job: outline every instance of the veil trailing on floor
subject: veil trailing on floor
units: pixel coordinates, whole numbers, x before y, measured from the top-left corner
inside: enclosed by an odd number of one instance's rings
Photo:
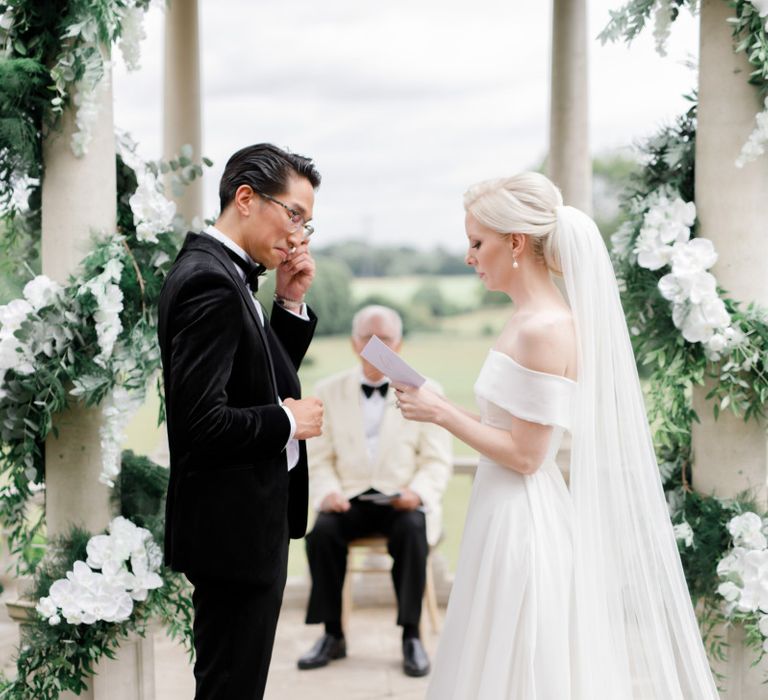
[[[576,328],[579,350],[578,379],[573,413],[570,487],[575,509],[574,549],[575,563],[574,615],[573,620],[573,700],[715,700],[719,697],[710,670],[684,576],[662,488],[631,344],[609,255],[593,220],[574,207],[557,207],[557,226],[553,235]]]

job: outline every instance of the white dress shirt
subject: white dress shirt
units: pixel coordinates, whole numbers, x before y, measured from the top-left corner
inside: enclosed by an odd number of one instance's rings
[[[296,421],[290,409],[282,404],[282,399],[278,397],[281,406],[286,413],[290,423],[290,432],[289,439],[285,447],[287,460],[287,466],[289,471],[295,467],[299,459],[299,442],[294,437],[296,430]],[[234,252],[241,258],[249,262],[254,263],[248,254],[230,238],[212,225],[206,228],[205,233],[212,237]],[[252,298],[256,310],[263,327],[264,321],[263,309],[256,298]],[[303,303],[300,312],[293,314],[304,320],[309,321],[306,307]],[[232,260],[232,264],[241,278],[245,281],[245,271]]]
[[[361,386],[360,397],[367,453],[370,464],[375,464],[378,453],[381,424],[387,404],[387,398],[378,391],[374,391],[370,397],[366,397],[362,389],[362,384],[378,387],[391,381],[386,377],[374,383],[366,377],[361,370],[360,375]]]

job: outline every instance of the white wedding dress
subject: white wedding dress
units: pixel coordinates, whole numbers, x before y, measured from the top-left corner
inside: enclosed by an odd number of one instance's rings
[[[525,368],[503,353],[491,349],[474,386],[483,424],[509,429],[512,417],[553,426],[548,452],[538,471],[525,476],[482,457],[478,463],[456,574],[427,696],[428,700],[572,700],[570,634],[573,585],[573,508],[569,492],[555,460],[564,432],[570,428],[575,381]]]

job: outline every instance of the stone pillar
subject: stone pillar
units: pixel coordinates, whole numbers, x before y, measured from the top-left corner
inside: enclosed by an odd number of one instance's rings
[[[592,167],[589,147],[587,19],[586,0],[553,0],[552,11],[552,41],[550,127],[550,144],[548,160],[548,175],[560,187],[566,204],[571,205],[591,214],[592,208]]]
[[[739,169],[733,164],[754,126],[756,113],[762,109],[757,90],[747,83],[750,67],[743,54],[734,54],[730,27],[725,20],[733,13],[728,4],[719,0],[703,0],[701,9],[698,128],[696,143],[696,204],[701,236],[713,241],[720,257],[713,271],[720,285],[734,298],[745,304],[752,302],[768,305],[768,256],[764,244],[764,208],[768,195],[768,158],[764,157]],[[727,410],[715,421],[711,402],[705,400],[706,388],[694,391],[694,406],[702,423],[693,425],[693,486],[701,492],[730,498],[749,488],[764,508],[768,502],[768,440],[765,423],[737,419]],[[751,667],[751,653],[744,653],[742,630],[726,631],[726,641],[731,645],[728,664],[717,667],[725,675],[723,700],[738,700],[765,697],[764,681],[768,664]]]
[[[42,187],[42,272],[62,284],[73,274],[90,247],[93,232],[114,232],[116,225],[116,167],[111,85],[97,88],[99,116],[93,128],[93,137],[83,158],[76,157],[69,146],[74,128],[74,113],[70,108],[63,114],[61,129],[51,131],[44,140],[43,153],[45,171]],[[99,408],[73,404],[72,408],[56,418],[59,437],[50,435],[46,442],[46,522],[49,535],[65,534],[74,523],[95,534],[103,530],[111,518],[110,489],[97,481],[102,467],[99,432],[101,413]]]
[[[163,153],[166,160],[178,155],[181,147],[186,144],[192,145],[195,160],[199,160],[201,156],[201,110],[200,87],[198,0],[171,0],[166,10],[165,31],[164,94],[163,115]],[[182,196],[176,199],[179,213],[190,223],[195,216],[203,216],[202,181],[198,179],[186,188]]]
[[[69,108],[63,116],[61,128],[46,135],[43,146],[45,173],[42,185],[42,272],[60,283],[65,283],[69,274],[74,273],[90,246],[92,232],[113,232],[116,227],[116,173],[111,78],[108,70],[103,84],[98,89],[98,117],[93,129],[93,137],[83,157],[76,157],[69,146],[74,128],[74,112]],[[99,432],[101,416],[100,407],[90,408],[75,404],[55,419],[59,437],[49,436],[46,442],[46,521],[48,536],[66,533],[74,523],[95,534],[102,531],[111,520],[110,489],[97,481],[102,467]],[[103,659],[96,666],[93,680],[79,697],[88,700],[154,700],[153,644],[151,639],[131,638],[122,645],[116,659]],[[62,693],[62,700],[74,699],[72,693]]]

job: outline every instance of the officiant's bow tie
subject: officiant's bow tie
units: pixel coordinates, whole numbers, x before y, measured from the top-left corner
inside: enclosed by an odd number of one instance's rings
[[[364,393],[366,398],[370,398],[376,390],[380,393],[382,397],[386,397],[390,383],[386,382],[378,386],[376,386],[365,384],[360,385]]]
[[[245,274],[245,281],[254,293],[258,292],[259,281],[258,277],[266,273],[266,268],[264,265],[252,262],[241,257],[236,252],[223,245],[225,251],[232,261],[236,263],[241,268]]]

